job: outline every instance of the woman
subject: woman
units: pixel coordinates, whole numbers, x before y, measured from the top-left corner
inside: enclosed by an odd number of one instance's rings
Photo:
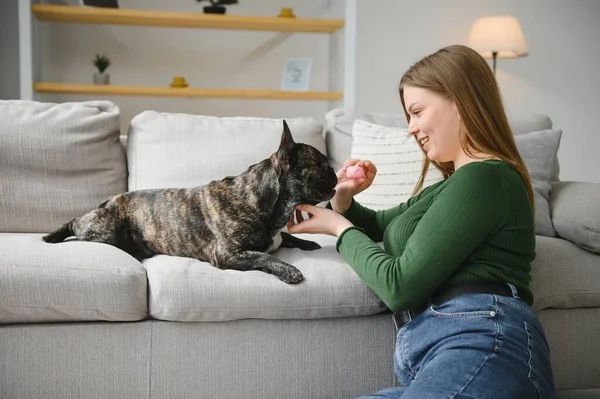
[[[492,71],[481,56],[468,47],[458,45],[443,48],[414,64],[401,79],[399,93],[408,121],[408,132],[416,139],[426,156],[423,171],[413,197],[392,209],[376,212],[361,206],[351,198],[371,185],[377,168],[368,161],[349,159],[338,173],[337,192],[326,209],[302,204],[296,213],[297,223],[291,221],[288,227],[291,233],[323,233],[337,236],[336,248],[354,270],[394,313],[398,330],[394,360],[395,372],[402,386],[383,390],[369,397],[388,398],[508,398],[555,398],[555,393],[548,346],[543,328],[532,308],[533,298],[530,289],[530,262],[535,258],[534,205],[530,178],[515,144]],[[430,161],[443,172],[445,179],[421,190]],[[360,165],[367,171],[365,179],[346,179],[345,170],[349,165]],[[306,211],[310,217],[304,221],[299,211]],[[374,242],[382,240],[385,250]]]

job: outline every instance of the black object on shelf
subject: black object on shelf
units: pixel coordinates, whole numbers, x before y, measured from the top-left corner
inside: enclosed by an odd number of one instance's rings
[[[119,0],[81,0],[84,6],[102,7],[107,8],[119,8],[118,1]]]

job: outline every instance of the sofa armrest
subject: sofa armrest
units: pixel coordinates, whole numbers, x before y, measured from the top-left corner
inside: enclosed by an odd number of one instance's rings
[[[600,254],[600,183],[569,181],[553,182],[550,194],[550,208],[552,221],[558,236],[574,243],[584,249]]]

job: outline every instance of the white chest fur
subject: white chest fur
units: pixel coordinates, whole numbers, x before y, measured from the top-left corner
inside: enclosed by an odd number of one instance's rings
[[[278,249],[282,242],[281,231],[282,231],[286,228],[283,229],[275,234],[272,238],[273,242],[266,251],[267,253],[271,253]]]

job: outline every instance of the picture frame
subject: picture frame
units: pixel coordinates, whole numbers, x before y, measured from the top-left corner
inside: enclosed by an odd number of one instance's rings
[[[310,86],[310,79],[312,63],[312,58],[286,58],[284,64],[282,77],[281,90],[286,91],[308,91]]]

